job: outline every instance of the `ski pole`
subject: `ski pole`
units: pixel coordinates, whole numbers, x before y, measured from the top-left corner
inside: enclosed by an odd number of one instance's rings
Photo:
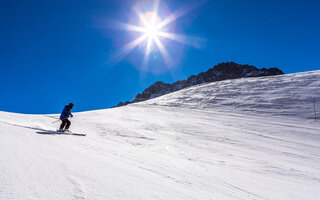
[[[60,119],[58,120],[51,123],[56,123],[56,122],[60,121]]]

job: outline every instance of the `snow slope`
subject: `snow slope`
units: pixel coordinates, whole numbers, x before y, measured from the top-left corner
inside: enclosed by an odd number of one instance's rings
[[[118,108],[78,113],[74,113],[71,130],[78,133],[87,133],[86,137],[54,134],[44,130],[56,130],[60,123],[54,123],[59,115],[29,115],[0,112],[0,200],[41,199],[49,200],[90,199],[140,199],[180,199],[197,200],[212,199],[227,200],[232,199],[255,200],[317,200],[320,196],[320,124],[314,120],[313,97],[319,97],[320,71],[279,76],[232,80],[199,85],[144,102]]]

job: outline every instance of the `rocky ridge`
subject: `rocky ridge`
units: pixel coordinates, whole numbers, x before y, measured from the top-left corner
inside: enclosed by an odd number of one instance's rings
[[[259,69],[253,66],[249,65],[243,65],[232,62],[228,62],[224,63],[220,63],[215,66],[207,71],[199,73],[198,75],[194,75],[190,76],[187,80],[177,81],[171,84],[162,82],[163,81],[158,81],[153,84],[146,89],[141,93],[136,95],[135,99],[132,101],[120,102],[116,107],[122,106],[151,99],[157,97],[173,92],[192,86],[200,84],[205,83],[220,81],[224,80],[241,78],[258,77],[267,76],[280,75],[284,74],[282,71],[276,68],[271,68],[267,69],[265,68]]]

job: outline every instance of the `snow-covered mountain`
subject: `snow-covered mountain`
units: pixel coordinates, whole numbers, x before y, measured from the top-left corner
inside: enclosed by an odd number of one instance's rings
[[[285,74],[281,70],[274,68],[267,69],[265,68],[259,69],[253,66],[247,65],[243,65],[232,62],[227,62],[225,63],[221,63],[217,65],[205,72],[202,72],[197,75],[190,76],[187,80],[177,81],[172,84],[165,83],[158,81],[153,84],[146,89],[140,94],[137,94],[133,101],[120,102],[117,106],[122,106],[151,99],[157,97],[173,92],[189,87],[200,84],[219,81],[231,79],[254,77],[270,76],[279,75]]]
[[[72,120],[71,131],[79,133],[87,133],[86,137],[54,134],[48,130],[55,130],[59,125],[56,121],[59,115],[30,115],[0,112],[0,199],[7,200],[36,199],[42,200],[71,199],[92,199],[96,200],[113,199],[140,199],[223,200],[302,200],[318,200],[320,195],[320,122],[315,120],[315,109],[320,109],[319,103],[320,71],[245,79],[229,80],[198,85],[146,101],[112,109],[75,113]]]

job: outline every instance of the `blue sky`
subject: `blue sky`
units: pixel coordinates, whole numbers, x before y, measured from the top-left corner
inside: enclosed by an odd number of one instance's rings
[[[174,21],[174,27],[170,30],[176,33],[201,38],[201,45],[197,47],[163,39],[164,45],[175,62],[168,68],[159,51],[152,51],[148,65],[149,70],[140,70],[144,54],[139,47],[118,62],[113,62],[115,54],[127,43],[135,38],[131,32],[112,27],[112,22],[134,23],[133,8],[139,2],[131,0],[54,0],[33,0],[23,1],[0,1],[0,110],[23,113],[59,113],[65,104],[72,102],[76,105],[73,111],[82,111],[106,108],[116,105],[120,101],[132,100],[135,95],[156,81],[173,82],[207,70],[220,62],[232,61],[242,64],[249,64],[258,67],[278,67],[286,73],[320,70],[320,3],[315,0],[274,0],[224,0],[217,1],[209,0]],[[175,0],[162,0],[159,6],[166,5],[166,11],[173,13],[193,1]]]

